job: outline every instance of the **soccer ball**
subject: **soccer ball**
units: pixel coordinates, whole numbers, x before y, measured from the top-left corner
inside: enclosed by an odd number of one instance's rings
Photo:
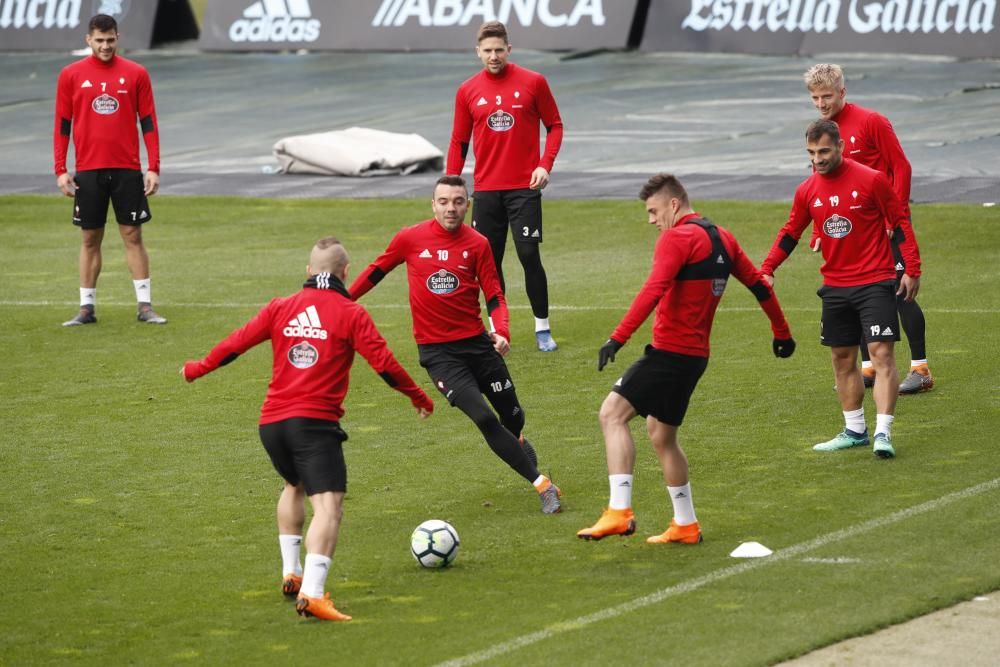
[[[424,568],[444,568],[453,562],[458,554],[460,543],[457,531],[447,522],[440,520],[428,520],[418,525],[411,535],[411,552],[414,557]]]

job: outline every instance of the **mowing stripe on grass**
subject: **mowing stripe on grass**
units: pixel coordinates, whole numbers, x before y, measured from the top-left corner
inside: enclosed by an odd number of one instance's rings
[[[248,303],[229,302],[225,303],[205,303],[158,301],[155,306],[165,308],[179,307],[186,308],[238,309],[261,308],[268,301]],[[626,312],[629,304],[624,302],[616,305],[590,305],[586,306],[566,305],[550,305],[549,309],[555,311],[577,312],[600,311],[617,311]],[[0,307],[35,307],[58,306],[79,306],[79,301],[13,300],[0,300]],[[1000,314],[1000,309],[994,308],[932,308],[922,307],[923,312],[938,314]],[[367,310],[392,309],[410,309],[409,303],[385,304],[376,304],[362,303]],[[757,312],[761,308],[753,306],[739,306],[735,307],[719,307],[718,312]],[[806,307],[781,307],[784,312],[819,312],[819,305]],[[135,306],[135,302],[100,301],[99,306],[122,307]],[[508,310],[529,310],[531,305],[525,304],[513,305],[508,303]]]
[[[480,651],[440,663],[435,667],[460,667],[481,663],[552,637],[653,605],[667,598],[693,591],[724,579],[795,557],[824,546],[860,535],[929,512],[939,509],[956,502],[1000,488],[1000,477],[869,521],[822,535],[812,540],[776,551],[769,557],[750,560],[714,571],[700,577],[671,586],[621,604],[569,620],[556,623],[542,630],[499,643]]]

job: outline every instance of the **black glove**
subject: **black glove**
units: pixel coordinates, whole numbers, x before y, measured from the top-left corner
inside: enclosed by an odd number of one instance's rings
[[[773,351],[776,357],[785,358],[791,357],[796,347],[794,339],[790,338],[786,339],[782,339],[774,338],[772,344]]]
[[[598,358],[598,370],[602,371],[609,361],[615,361],[615,355],[624,345],[613,339],[609,339],[600,347]]]

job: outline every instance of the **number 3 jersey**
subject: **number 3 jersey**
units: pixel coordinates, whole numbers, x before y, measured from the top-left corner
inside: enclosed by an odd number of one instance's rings
[[[67,66],[60,72],[56,94],[54,140],[55,172],[57,176],[67,171],[66,162],[69,139],[72,130],[76,171],[115,168],[141,170],[137,129],[137,117],[146,148],[149,170],[159,173],[160,163],[158,129],[152,87],[147,70],[139,64],[116,55],[107,63],[92,55]]]
[[[489,314],[497,333],[510,341],[508,312],[488,241],[483,235],[463,223],[453,232],[446,231],[436,220],[432,219],[400,230],[392,239],[384,252],[358,276],[349,289],[353,298],[358,300],[399,264],[406,263],[414,338],[419,345],[457,341],[485,333],[479,297],[480,290],[484,294]]]
[[[815,173],[803,182],[796,191],[788,221],[782,228],[760,270],[770,276],[792,252],[805,228],[814,222],[822,239],[820,247],[824,261],[820,270],[823,277],[823,284],[832,287],[851,287],[896,279],[895,265],[886,228],[890,228],[900,245],[906,265],[906,273],[913,277],[920,277],[920,260],[919,251],[906,210],[894,192],[884,174],[845,158],[838,167],[828,174]]]

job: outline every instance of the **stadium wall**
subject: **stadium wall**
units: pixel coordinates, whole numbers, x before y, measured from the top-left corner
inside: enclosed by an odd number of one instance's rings
[[[898,53],[953,56],[967,58],[1000,57],[1000,33],[997,29],[997,0],[689,0],[651,0],[641,46],[643,51],[693,51],[791,55],[808,55],[825,52]]]
[[[112,15],[119,24],[120,44],[123,49],[148,49],[154,42],[192,39],[198,37],[198,29],[188,0],[0,0],[0,51],[68,51],[85,47],[84,38],[90,18],[98,13]]]
[[[298,49],[321,50],[410,51],[471,50],[475,45],[475,31],[483,21],[500,20],[508,26],[511,42],[517,48],[564,50],[587,50],[628,47],[639,0],[343,0],[336,3],[316,0],[210,0],[206,10],[199,47],[213,51],[268,51]]]

